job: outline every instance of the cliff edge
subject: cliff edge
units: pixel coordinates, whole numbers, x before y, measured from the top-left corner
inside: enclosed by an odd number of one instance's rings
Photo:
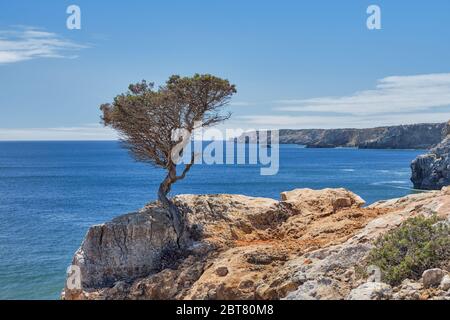
[[[429,190],[438,190],[445,186],[450,185],[450,121],[447,125],[447,135],[445,139],[428,153],[418,157],[411,163],[412,175],[411,179],[416,189]]]
[[[283,129],[279,130],[279,142],[282,144],[295,144],[304,145],[310,148],[324,148],[351,147],[363,149],[429,149],[440,143],[445,136],[444,132],[446,125],[445,123],[418,124],[380,127],[373,128],[359,129],[350,128],[346,129]],[[246,142],[255,143],[258,139],[258,132],[249,132],[236,139],[240,142]]]
[[[357,268],[367,256],[378,236],[398,226],[409,217],[437,215],[448,220],[450,215],[450,187],[440,191],[411,195],[403,198],[380,202],[363,208],[364,200],[345,189],[327,189],[321,190],[299,189],[281,193],[281,201],[237,195],[182,195],[173,198],[187,219],[187,231],[179,246],[164,211],[157,203],[151,203],[140,211],[122,216],[104,224],[91,227],[71,263],[80,271],[81,287],[65,286],[63,299],[326,299],[393,298],[402,299],[423,297],[432,298],[450,297],[450,293],[442,289],[431,291],[418,282],[402,283],[404,287],[392,288],[387,284],[371,282],[358,274]]]

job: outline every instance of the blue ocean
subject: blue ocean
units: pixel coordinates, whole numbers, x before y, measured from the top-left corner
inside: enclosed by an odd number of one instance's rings
[[[135,162],[117,142],[0,142],[0,299],[58,299],[65,280],[65,271],[90,225],[104,222],[118,215],[138,209],[155,198],[156,191],[164,173],[147,165]],[[174,186],[173,194],[229,193],[278,198],[280,192],[296,188],[306,188],[345,187],[357,193],[369,203],[384,199],[403,196],[414,192],[411,188],[409,163],[423,151],[417,150],[306,149],[296,145],[281,145],[279,174],[272,176],[261,176],[259,165],[194,165],[187,178]]]

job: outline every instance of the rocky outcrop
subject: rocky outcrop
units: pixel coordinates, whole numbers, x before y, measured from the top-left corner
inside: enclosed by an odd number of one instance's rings
[[[164,262],[162,261],[164,252],[169,251],[176,246],[176,235],[172,228],[166,227],[171,224],[164,211],[153,205],[152,208],[136,214],[128,214],[117,218],[108,223],[91,227],[88,232],[80,248],[75,254],[72,263],[80,268],[83,287],[98,288],[112,285],[118,279],[144,276],[161,269]]]
[[[447,271],[439,269],[431,269],[425,271],[421,279],[415,281],[408,279],[404,280],[401,285],[396,287],[392,296],[392,299],[401,300],[450,300],[450,286],[447,286],[447,280],[449,276]]]
[[[387,300],[391,299],[392,295],[392,287],[388,284],[376,282],[367,282],[352,290],[347,297],[348,300]]]
[[[407,218],[417,215],[437,215],[448,218],[450,214],[450,188],[381,202],[363,208],[364,201],[356,195],[344,189],[330,189],[320,190],[300,189],[282,193],[280,201],[236,195],[182,195],[174,198],[176,205],[181,209],[187,220],[187,231],[178,248],[175,241],[175,236],[167,220],[165,211],[154,202],[138,212],[129,214],[90,229],[81,247],[74,256],[73,263],[81,272],[81,288],[66,287],[63,294],[64,299],[348,299],[368,298],[378,299],[410,297],[412,288],[416,287],[415,296],[432,298],[445,297],[447,292],[439,287],[427,288],[413,284],[391,289],[383,284],[366,284],[369,280],[360,276],[357,269],[372,247],[373,241],[381,234],[400,225]]]
[[[437,124],[419,124],[382,127],[363,129],[297,129],[299,130],[285,129],[279,130],[279,141],[283,144],[295,144],[304,145],[311,148],[355,147],[365,149],[429,149],[441,142],[445,135],[445,123]],[[241,136],[238,141],[242,142],[246,141],[255,143],[258,139],[258,132],[251,132]]]
[[[449,121],[447,131],[448,135],[443,141],[428,153],[420,156],[413,161],[411,165],[412,173],[411,181],[413,182],[415,188],[425,190],[438,190],[445,186],[450,185],[450,123]]]

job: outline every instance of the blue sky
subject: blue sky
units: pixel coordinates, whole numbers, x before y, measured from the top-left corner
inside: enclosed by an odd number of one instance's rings
[[[28,1],[16,0],[0,3],[0,140],[27,139],[103,139],[115,137],[112,133],[99,126],[99,106],[125,90],[130,83],[145,79],[160,84],[172,74],[211,73],[228,79],[237,85],[238,92],[229,108],[234,114],[226,126],[245,128],[303,128],[364,127],[421,122],[436,122],[450,120],[450,0],[418,1],[345,0],[285,1],[238,0],[216,1],[205,0],[151,1]],[[66,25],[66,7],[76,3],[81,9],[82,30],[67,30]],[[366,26],[366,9],[371,3],[381,7],[382,30],[368,30]]]

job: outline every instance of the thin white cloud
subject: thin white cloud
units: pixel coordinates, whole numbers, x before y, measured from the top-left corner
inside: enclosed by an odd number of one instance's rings
[[[358,92],[348,96],[332,97],[320,97],[311,99],[291,100],[282,100],[277,102],[283,106],[275,108],[280,111],[300,111],[331,112],[350,113],[354,115],[367,116],[377,114],[394,112],[399,113],[423,112],[438,107],[443,107],[450,106],[450,73],[441,73],[439,74],[429,74],[409,76],[393,76],[384,78],[378,81],[375,89]]]
[[[230,104],[228,105],[233,106],[249,106],[253,105],[253,103],[244,101],[236,101],[234,102],[230,102]]]
[[[23,140],[37,140],[35,141],[44,140],[117,140],[117,134],[112,130],[99,125],[85,125],[87,126],[71,127],[39,128],[0,128],[0,141]]]
[[[418,114],[414,113],[408,114],[400,114],[369,116],[324,116],[317,115],[313,116],[298,116],[278,115],[274,116],[268,115],[242,116],[238,118],[239,122],[234,123],[238,126],[240,121],[241,127],[280,129],[284,128],[301,129],[324,128],[324,129],[333,128],[367,128],[381,126],[390,126],[404,124],[427,123],[437,123],[446,121],[450,119],[450,109],[448,112],[434,113],[424,113]]]
[[[0,64],[7,64],[39,58],[73,58],[77,56],[72,53],[87,46],[79,44],[64,38],[55,33],[46,31],[32,27],[21,27],[10,30],[0,30]]]

